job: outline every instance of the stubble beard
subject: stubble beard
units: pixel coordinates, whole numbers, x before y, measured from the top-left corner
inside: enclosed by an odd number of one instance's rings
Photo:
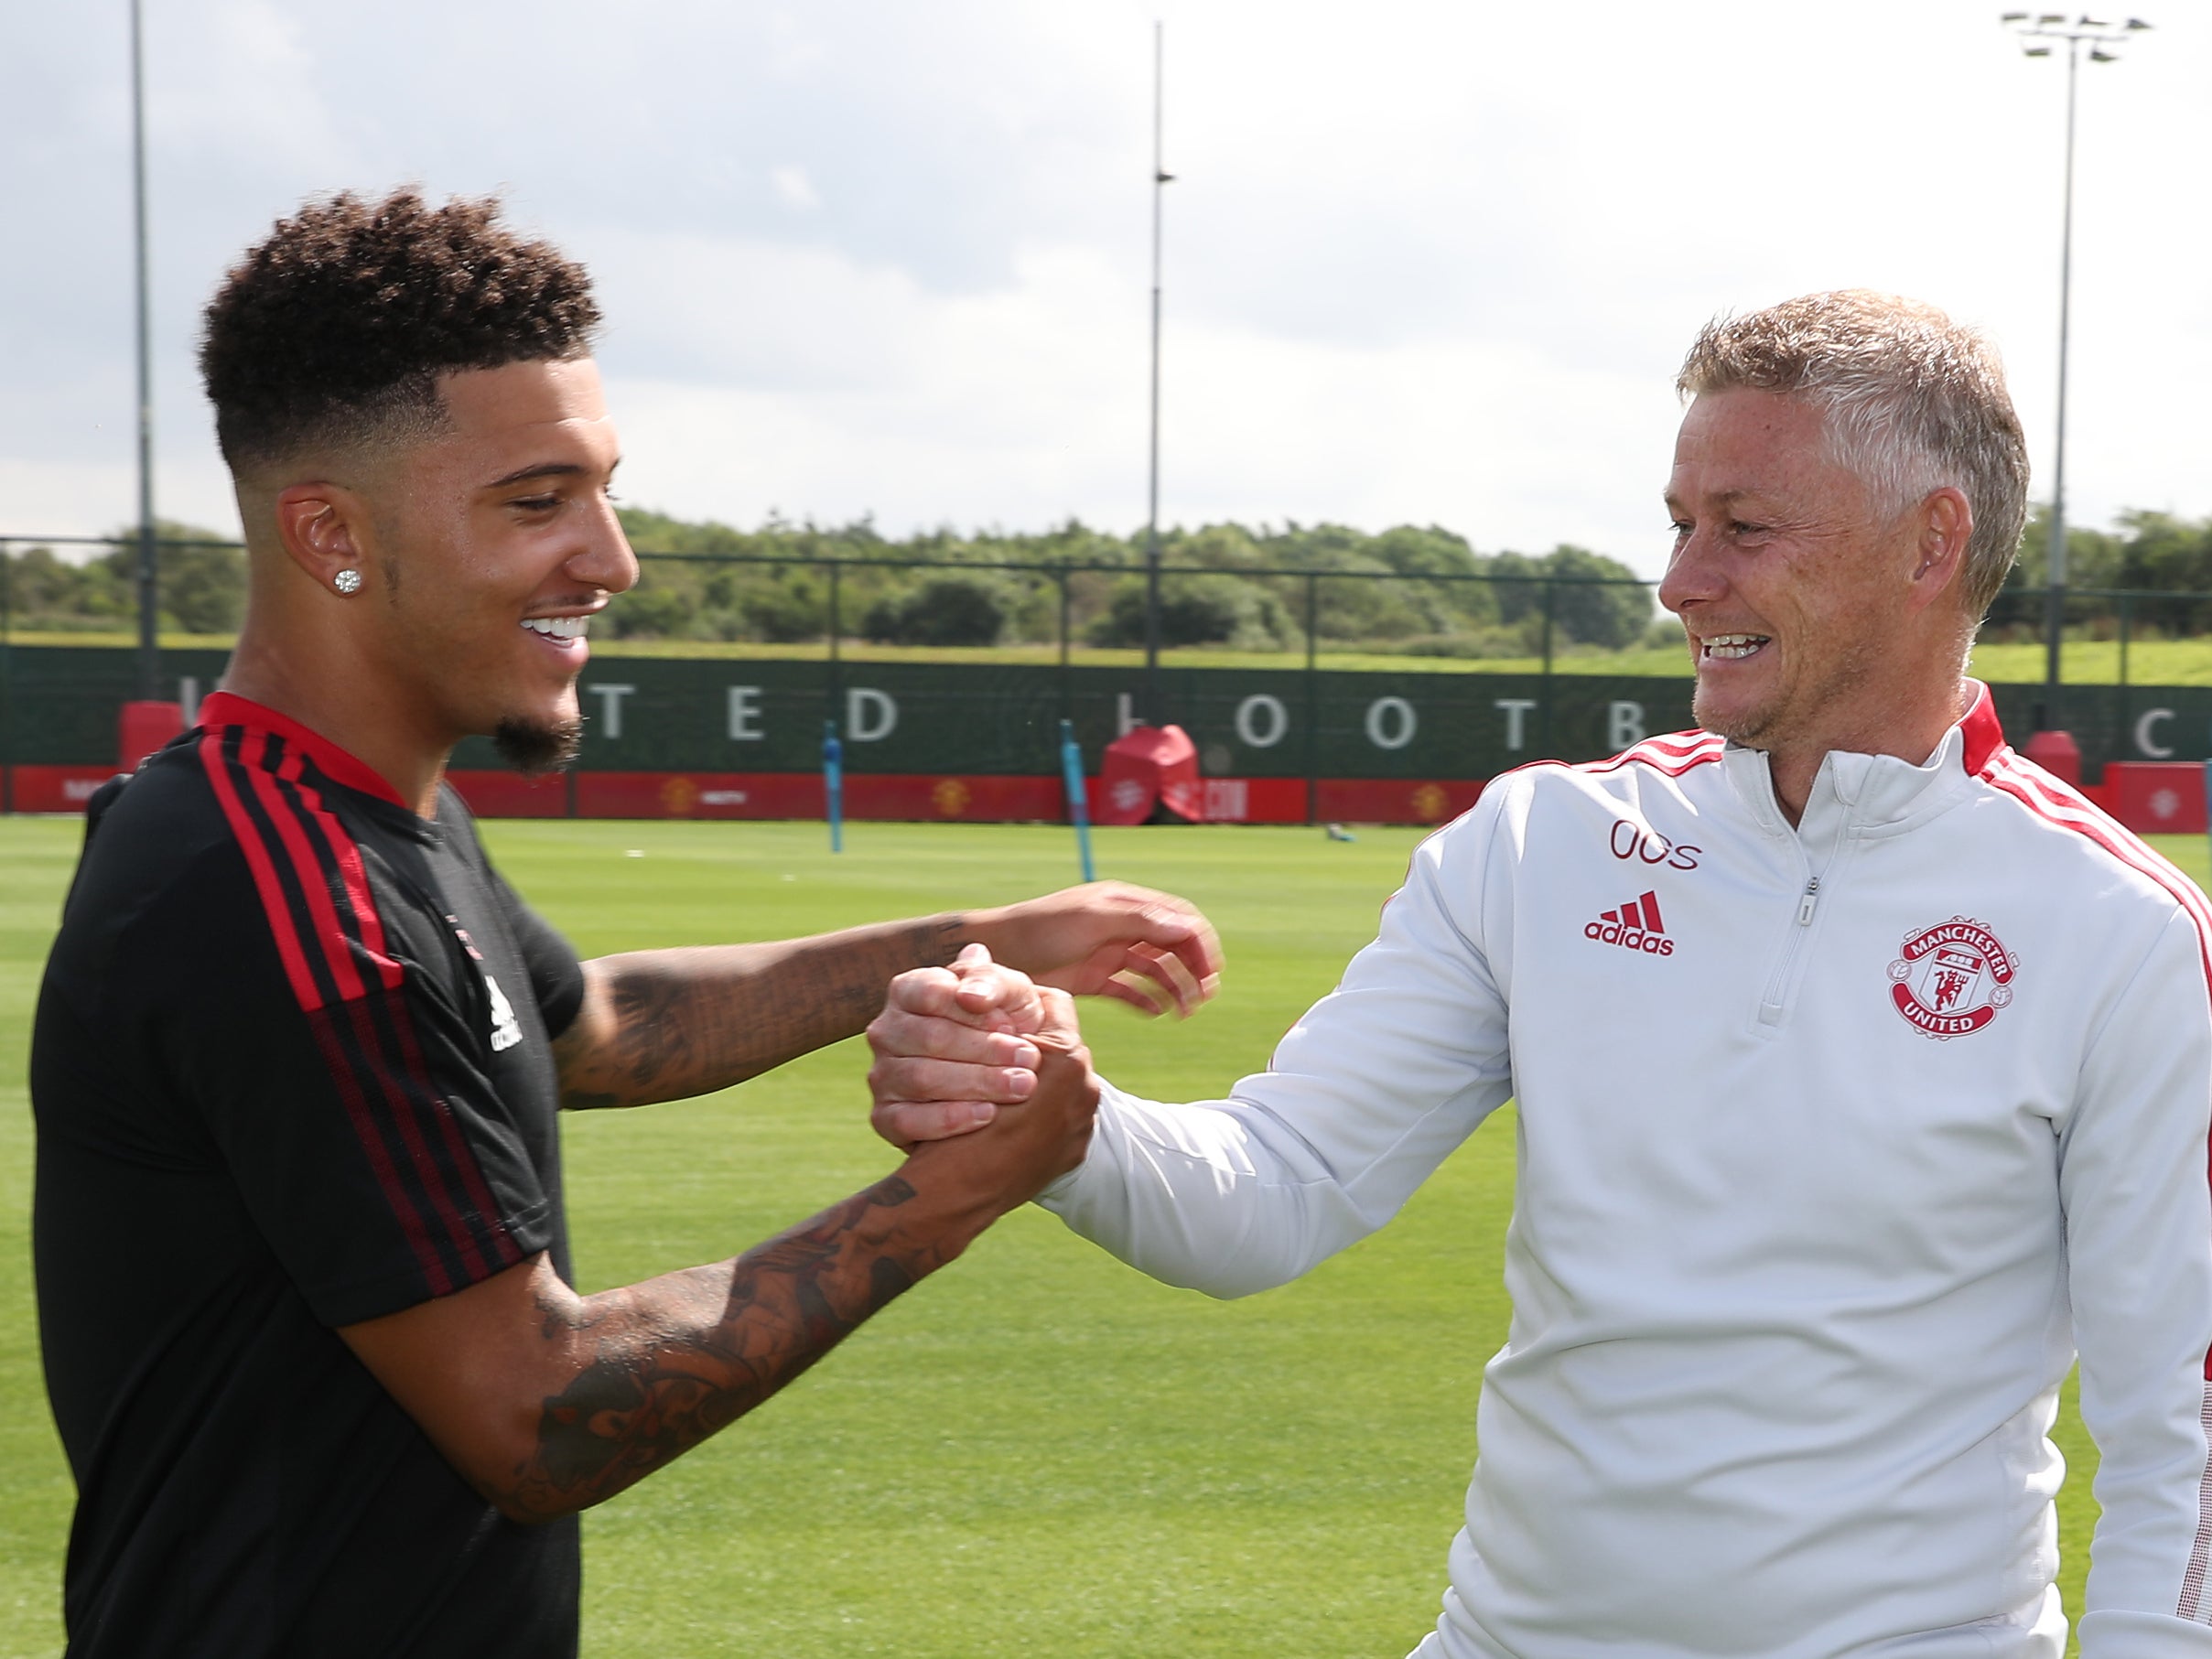
[[[500,756],[525,777],[534,778],[567,768],[579,753],[584,724],[577,717],[542,722],[512,716],[500,719],[491,736]]]
[[[1860,692],[1894,670],[1872,632],[1835,641],[1835,649],[1824,659],[1795,659],[1764,697],[1732,711],[1715,707],[1701,675],[1693,692],[1692,716],[1699,727],[1744,747],[1770,751],[1802,740],[1840,735],[1831,716],[1861,702]]]
[[[1731,712],[1717,708],[1700,681],[1693,692],[1692,716],[1699,728],[1749,748],[1767,747],[1759,740],[1769,734],[1775,724],[1783,697],[1774,695],[1758,704]]]

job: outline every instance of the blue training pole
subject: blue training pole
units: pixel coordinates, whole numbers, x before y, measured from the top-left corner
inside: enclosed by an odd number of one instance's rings
[[[1060,723],[1062,763],[1070,814],[1076,832],[1083,879],[1087,883],[1095,879],[1081,750],[1073,730],[1072,721],[1063,718]]]
[[[842,749],[836,721],[825,719],[823,747],[823,764],[825,791],[826,817],[829,828],[831,851],[835,854],[842,851]]]

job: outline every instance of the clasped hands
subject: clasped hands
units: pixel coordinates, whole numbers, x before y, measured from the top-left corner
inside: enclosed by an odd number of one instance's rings
[[[1203,916],[1181,900],[1124,884],[1100,882],[977,917],[979,940],[966,945],[951,966],[914,969],[892,979],[884,1008],[869,1027],[872,1126],[880,1137],[910,1153],[1024,1115],[1075,1113],[1081,1120],[1065,1169],[1079,1163],[1097,1095],[1070,994],[1114,996],[1150,1016],[1171,1008],[1185,1016],[1215,993],[1221,964],[1218,942]]]

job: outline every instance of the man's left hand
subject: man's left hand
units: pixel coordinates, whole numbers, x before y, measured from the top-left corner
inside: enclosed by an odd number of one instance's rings
[[[996,910],[971,912],[966,937],[985,943],[995,960],[1024,972],[1039,984],[1077,994],[1114,996],[1151,1016],[1171,1009],[1184,1017],[1216,992],[1222,966],[1220,943],[1206,918],[1185,900],[1122,882],[1089,883]]]

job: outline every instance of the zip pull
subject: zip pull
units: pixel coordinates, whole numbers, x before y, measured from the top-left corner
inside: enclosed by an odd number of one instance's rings
[[[1819,886],[1819,878],[1815,876],[1808,878],[1797,912],[1797,920],[1799,926],[1808,926],[1813,921]]]

